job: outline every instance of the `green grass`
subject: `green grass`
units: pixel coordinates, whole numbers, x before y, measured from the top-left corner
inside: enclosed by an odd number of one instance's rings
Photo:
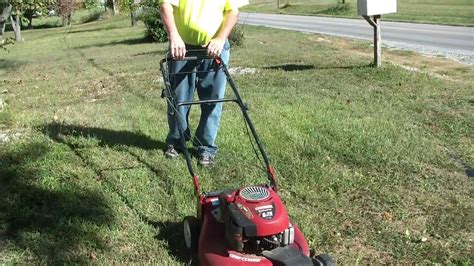
[[[389,20],[428,23],[474,26],[474,3],[470,0],[398,0],[397,5],[398,13],[383,15],[384,20]],[[261,0],[251,0],[249,6],[244,8],[244,11],[288,14],[309,15],[317,15],[347,17],[358,17],[357,12],[357,0],[347,0],[344,6],[340,0],[324,0],[320,1],[312,0],[280,0],[280,9],[277,9],[277,5],[275,1]]]
[[[326,42],[315,42],[315,35],[247,26],[245,47],[233,49],[232,66],[256,68],[257,73],[235,76],[251,115],[278,173],[282,197],[292,218],[302,229],[313,250],[332,253],[339,264],[370,263],[432,264],[439,263],[472,264],[473,180],[474,151],[473,144],[474,100],[472,80],[452,81],[406,70],[388,63],[378,70],[369,66],[370,59]],[[21,138],[0,144],[0,263],[131,263],[184,264],[188,258],[182,241],[181,218],[195,213],[192,183],[183,160],[169,161],[163,157],[164,140],[167,130],[165,101],[160,98],[162,86],[158,66],[167,45],[145,42],[143,26],[131,28],[127,17],[114,18],[65,28],[35,30],[24,33],[26,42],[9,47],[9,53],[2,53],[0,61],[1,90],[9,89],[3,96],[8,103],[9,123],[0,127],[1,132],[20,133]],[[205,190],[262,182],[265,176],[256,162],[237,108],[229,104],[225,108],[218,143],[220,148],[217,167],[208,170],[198,169]],[[199,111],[194,109],[191,119],[195,125]]]

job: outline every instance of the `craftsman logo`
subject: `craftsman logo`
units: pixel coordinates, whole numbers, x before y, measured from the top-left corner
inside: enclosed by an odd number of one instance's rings
[[[259,214],[260,217],[266,220],[270,220],[273,219],[274,215],[274,208],[275,210],[273,203],[272,205],[268,205],[256,207],[255,209]]]
[[[250,262],[257,263],[261,262],[261,259],[257,257],[251,257],[242,255],[238,255],[233,253],[229,253],[229,257],[233,259],[234,259],[246,262]]]

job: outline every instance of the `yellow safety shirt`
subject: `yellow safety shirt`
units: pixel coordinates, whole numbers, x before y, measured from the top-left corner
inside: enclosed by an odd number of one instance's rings
[[[211,39],[215,36],[221,26],[222,26],[225,12],[244,6],[248,4],[248,0],[159,0],[159,3],[170,3],[173,7],[173,13],[175,22],[178,32],[185,43],[193,45],[207,45]]]

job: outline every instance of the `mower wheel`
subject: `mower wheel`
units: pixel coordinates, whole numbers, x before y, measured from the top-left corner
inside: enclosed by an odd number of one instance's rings
[[[335,266],[335,263],[331,255],[327,254],[328,253],[323,253],[313,258],[313,265],[316,266]]]
[[[188,216],[183,219],[184,238],[186,246],[189,250],[193,252],[197,252],[198,244],[200,229],[200,224],[197,218],[193,216]]]

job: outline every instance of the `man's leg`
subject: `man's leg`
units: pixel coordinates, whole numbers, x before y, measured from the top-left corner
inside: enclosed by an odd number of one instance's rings
[[[196,74],[192,73],[195,67],[195,62],[187,61],[174,61],[169,63],[170,82],[175,94],[174,96],[178,102],[192,101],[195,88],[195,80]],[[180,106],[178,109],[178,116],[174,116],[176,111],[170,103],[168,103],[168,118],[169,132],[166,139],[168,149],[165,153],[166,156],[172,158],[177,156],[177,152],[172,149],[181,149],[183,148],[180,142],[180,137],[179,130],[183,130],[186,142],[190,139],[190,132],[188,124],[188,118],[190,106]]]
[[[220,123],[222,111],[222,103],[215,104],[209,104],[201,105],[201,115],[198,127],[196,131],[194,142],[194,146],[197,147],[200,157],[205,156],[213,160],[214,157],[217,151],[216,139]],[[214,73],[214,60],[205,60],[198,69],[200,71],[204,71],[207,73],[199,73],[197,88],[199,99],[204,100],[221,99],[224,97],[227,80],[225,74],[222,69]],[[228,45],[227,41],[221,54],[221,58],[226,65],[229,61],[230,51],[229,43]]]

